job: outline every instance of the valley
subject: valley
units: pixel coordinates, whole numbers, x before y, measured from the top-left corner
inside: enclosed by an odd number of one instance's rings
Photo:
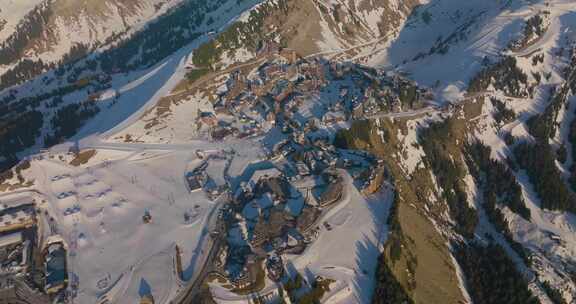
[[[476,303],[525,303],[564,304],[576,302],[575,132],[576,6],[569,0],[397,0],[393,1],[339,0],[204,0],[7,1],[0,12],[0,303]]]

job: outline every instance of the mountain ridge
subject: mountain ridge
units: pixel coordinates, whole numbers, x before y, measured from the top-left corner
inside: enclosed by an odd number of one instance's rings
[[[0,186],[10,192],[20,188],[46,192],[50,208],[60,213],[60,201],[49,197],[61,194],[57,179],[50,181],[38,172],[69,172],[77,184],[90,169],[98,171],[97,182],[122,184],[111,192],[121,193],[152,210],[165,234],[160,238],[168,244],[171,230],[184,245],[184,266],[202,270],[182,275],[177,286],[185,291],[184,300],[201,294],[204,303],[242,301],[244,297],[344,303],[573,303],[576,299],[574,151],[575,34],[571,29],[576,22],[570,1],[473,0],[466,2],[451,0],[412,1],[324,0],[224,1],[212,3],[197,1],[161,3],[172,8],[157,16],[147,0],[143,27],[97,46],[80,46],[53,65],[32,66],[0,85],[6,89],[0,94],[0,150],[6,173]],[[145,192],[180,208],[189,195],[197,199],[201,210],[222,199],[212,193],[229,193],[231,204],[227,219],[211,245],[192,245],[178,233],[197,224],[189,222],[195,211],[184,211],[185,225],[164,222],[179,213],[167,207],[163,210],[122,190],[139,185],[138,176],[164,186],[141,186]],[[270,226],[270,244],[257,244],[256,231],[283,212],[289,212],[296,226],[319,211],[317,232],[302,236],[306,245],[301,254],[279,255],[289,274],[278,292],[272,286],[278,261],[261,251],[282,252],[281,238],[300,244],[298,237]],[[284,204],[277,188],[260,187],[249,177],[260,171],[276,176],[283,186],[310,192],[290,192]],[[341,184],[343,204],[322,209],[324,182]],[[85,238],[64,236],[70,242],[105,242],[105,233],[80,220],[78,225],[90,233]],[[93,279],[77,264],[85,300],[97,294]],[[197,177],[205,191],[189,193],[174,180],[182,174],[187,181]],[[346,242],[351,261],[346,260],[337,252],[326,252],[337,242]],[[150,276],[149,266],[162,260],[162,253],[136,270]],[[112,298],[133,297],[134,285],[116,294],[106,293]],[[107,159],[137,177],[124,177],[108,165]],[[187,259],[195,248],[209,248],[207,256]],[[265,278],[242,286],[245,272]],[[164,295],[176,296],[173,287],[157,283]],[[167,158],[186,170],[155,162]],[[79,213],[89,218],[95,211],[85,206]],[[92,255],[91,244],[74,250]],[[68,214],[56,218],[67,229]],[[135,17],[121,28],[138,27]],[[143,238],[152,238],[127,220]],[[70,158],[91,155],[85,163]],[[137,8],[139,3],[126,3],[123,9]],[[92,199],[73,194],[83,204]],[[29,52],[31,62],[42,57]],[[114,20],[122,22],[124,14],[118,13]],[[305,196],[301,209],[295,203]]]

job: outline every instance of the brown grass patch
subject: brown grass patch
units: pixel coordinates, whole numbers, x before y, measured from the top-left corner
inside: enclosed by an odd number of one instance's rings
[[[84,151],[78,153],[74,159],[70,162],[70,165],[74,166],[78,166],[86,164],[91,158],[95,156],[97,152],[93,149]]]
[[[397,215],[401,233],[395,237],[400,239],[401,244],[399,256],[394,259],[392,255],[392,242],[387,242],[384,252],[390,268],[399,282],[410,295],[416,303],[460,303],[464,301],[450,252],[446,244],[447,240],[437,229],[429,219],[433,218],[441,226],[442,215],[447,207],[442,202],[434,203],[429,201],[428,196],[436,191],[428,169],[419,169],[410,177],[406,176],[399,163],[398,159],[402,157],[401,152],[401,145],[395,135],[407,121],[394,122],[386,119],[381,121],[382,128],[390,135],[384,144],[376,131],[378,127],[374,122],[355,122],[352,128],[357,128],[351,133],[356,135],[348,138],[353,138],[353,148],[367,149],[384,160],[394,179],[399,199]],[[366,137],[363,133],[369,133]]]

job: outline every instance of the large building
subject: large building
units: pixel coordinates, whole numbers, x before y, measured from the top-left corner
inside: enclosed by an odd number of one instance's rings
[[[17,205],[2,205],[0,208],[0,304],[17,304],[21,303],[34,304],[38,304],[49,303],[49,298],[34,286],[36,282],[31,279],[35,268],[33,257],[37,249],[36,245],[37,239],[35,203],[31,202]]]

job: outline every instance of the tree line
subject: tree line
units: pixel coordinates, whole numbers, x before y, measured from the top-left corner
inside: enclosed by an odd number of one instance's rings
[[[504,92],[507,96],[520,98],[527,97],[531,94],[531,90],[527,89],[528,83],[528,77],[522,70],[517,67],[517,63],[515,58],[510,56],[504,56],[501,60],[493,64],[485,63],[487,66],[482,69],[477,75],[473,77],[469,84],[468,92],[472,94],[477,93],[482,93],[488,90],[491,85],[497,90]]]
[[[528,282],[516,268],[513,262],[507,255],[504,249],[500,246],[494,243],[490,243],[486,245],[482,245],[476,242],[471,242],[467,244],[455,244],[455,256],[462,269],[466,279],[467,289],[472,299],[475,304],[538,304],[540,302],[532,293],[528,287]]]
[[[448,204],[450,216],[455,220],[456,224],[455,228],[457,232],[467,238],[472,238],[478,222],[478,217],[475,209],[468,205],[468,197],[463,184],[464,171],[461,165],[451,158],[446,145],[453,137],[451,128],[452,120],[448,119],[441,122],[437,122],[432,124],[426,129],[422,131],[419,137],[421,145],[426,155],[425,159],[427,163],[436,177],[439,185],[442,189],[442,195]]]

